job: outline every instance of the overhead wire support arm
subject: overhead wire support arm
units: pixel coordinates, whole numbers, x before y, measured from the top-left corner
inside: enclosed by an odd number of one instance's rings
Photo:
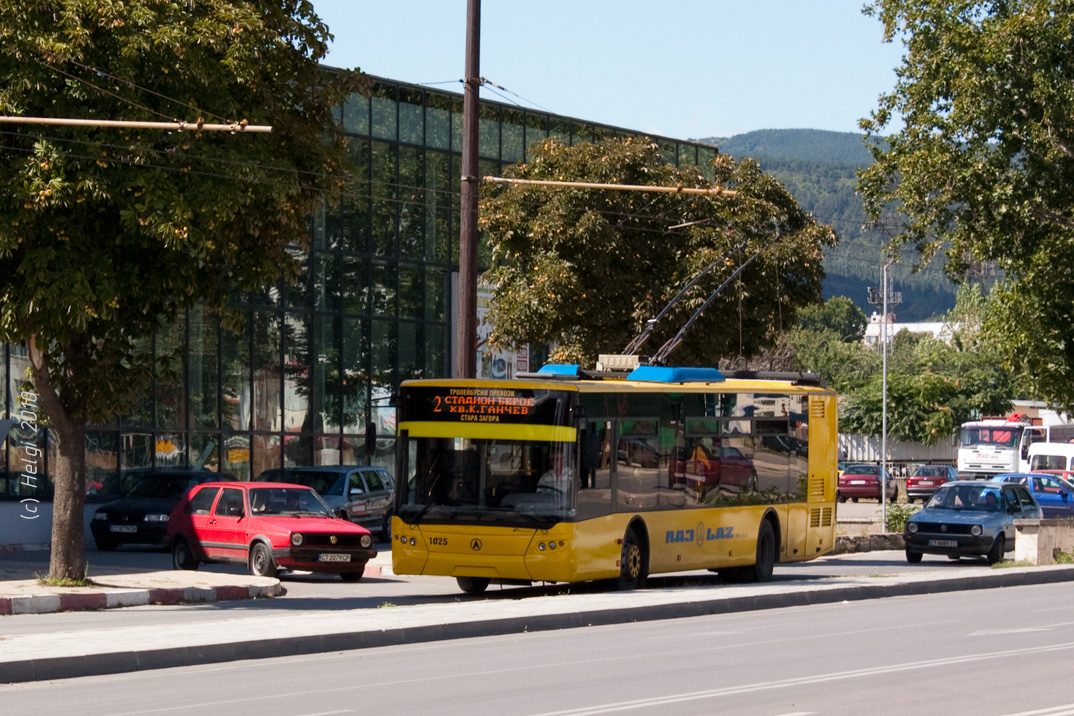
[[[781,239],[781,235],[777,230],[777,235],[768,243],[756,252],[732,273],[716,290],[712,292],[706,300],[682,327],[676,335],[665,343],[649,361],[649,365],[663,365],[670,354],[684,339],[687,332],[692,325],[723,290],[751,263],[765,251]]]
[[[608,189],[629,191],[674,193],[732,197],[737,196],[738,192],[719,187],[703,188],[678,185],[673,187],[650,185],[631,185],[549,180],[534,180],[487,176],[482,181],[493,183],[503,183],[524,185],[595,189]]]
[[[113,120],[56,118],[27,117],[19,116],[0,116],[0,123],[15,124],[33,124],[88,127],[99,128],[157,129],[182,131],[194,130],[201,131],[224,131],[232,133],[271,133],[273,129],[271,125],[250,125],[244,121],[220,124],[213,123],[176,121],[172,122],[152,121]]]

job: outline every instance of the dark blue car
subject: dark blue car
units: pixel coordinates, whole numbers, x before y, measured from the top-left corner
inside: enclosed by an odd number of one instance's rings
[[[991,481],[1017,483],[1025,486],[1041,506],[1045,518],[1074,517],[1074,486],[1054,475],[1039,473],[1006,473],[994,477]]]

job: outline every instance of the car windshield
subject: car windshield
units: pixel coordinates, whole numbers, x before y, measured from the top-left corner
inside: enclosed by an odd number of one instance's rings
[[[166,476],[158,475],[141,479],[134,485],[128,494],[130,497],[153,498],[179,498],[195,480],[186,475]]]
[[[879,475],[879,467],[870,465],[862,465],[852,465],[847,468],[846,469],[844,474],[851,475],[868,475],[875,476]]]
[[[937,490],[925,507],[930,508],[997,512],[1002,511],[1001,489],[999,485],[986,483],[965,483],[950,484]]]
[[[250,493],[250,499],[251,511],[253,515],[306,515],[331,516],[331,510],[317,494],[309,489],[287,488],[251,488]]]
[[[914,476],[925,477],[941,477],[946,475],[946,468],[941,466],[927,466],[918,468]]]

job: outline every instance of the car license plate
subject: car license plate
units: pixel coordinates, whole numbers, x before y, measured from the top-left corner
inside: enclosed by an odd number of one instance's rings
[[[109,528],[110,532],[123,533],[137,533],[137,525],[111,525]]]
[[[922,480],[919,485],[926,486],[932,486],[935,484],[934,481],[930,480]]]
[[[953,540],[929,540],[927,545],[934,547],[943,547],[950,548],[957,547],[958,545],[957,541]]]
[[[851,480],[850,483],[852,485],[862,485],[867,484],[865,480]]]
[[[319,562],[347,562],[351,561],[351,555],[346,553],[323,553],[319,555]]]

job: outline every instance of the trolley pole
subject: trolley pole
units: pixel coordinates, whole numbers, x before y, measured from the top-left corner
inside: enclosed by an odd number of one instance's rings
[[[459,293],[456,322],[456,359],[455,378],[476,378],[477,308],[477,295],[478,190],[479,186],[478,167],[479,89],[481,83],[479,65],[480,31],[480,0],[467,0],[467,18],[465,80],[463,115],[459,275]]]

